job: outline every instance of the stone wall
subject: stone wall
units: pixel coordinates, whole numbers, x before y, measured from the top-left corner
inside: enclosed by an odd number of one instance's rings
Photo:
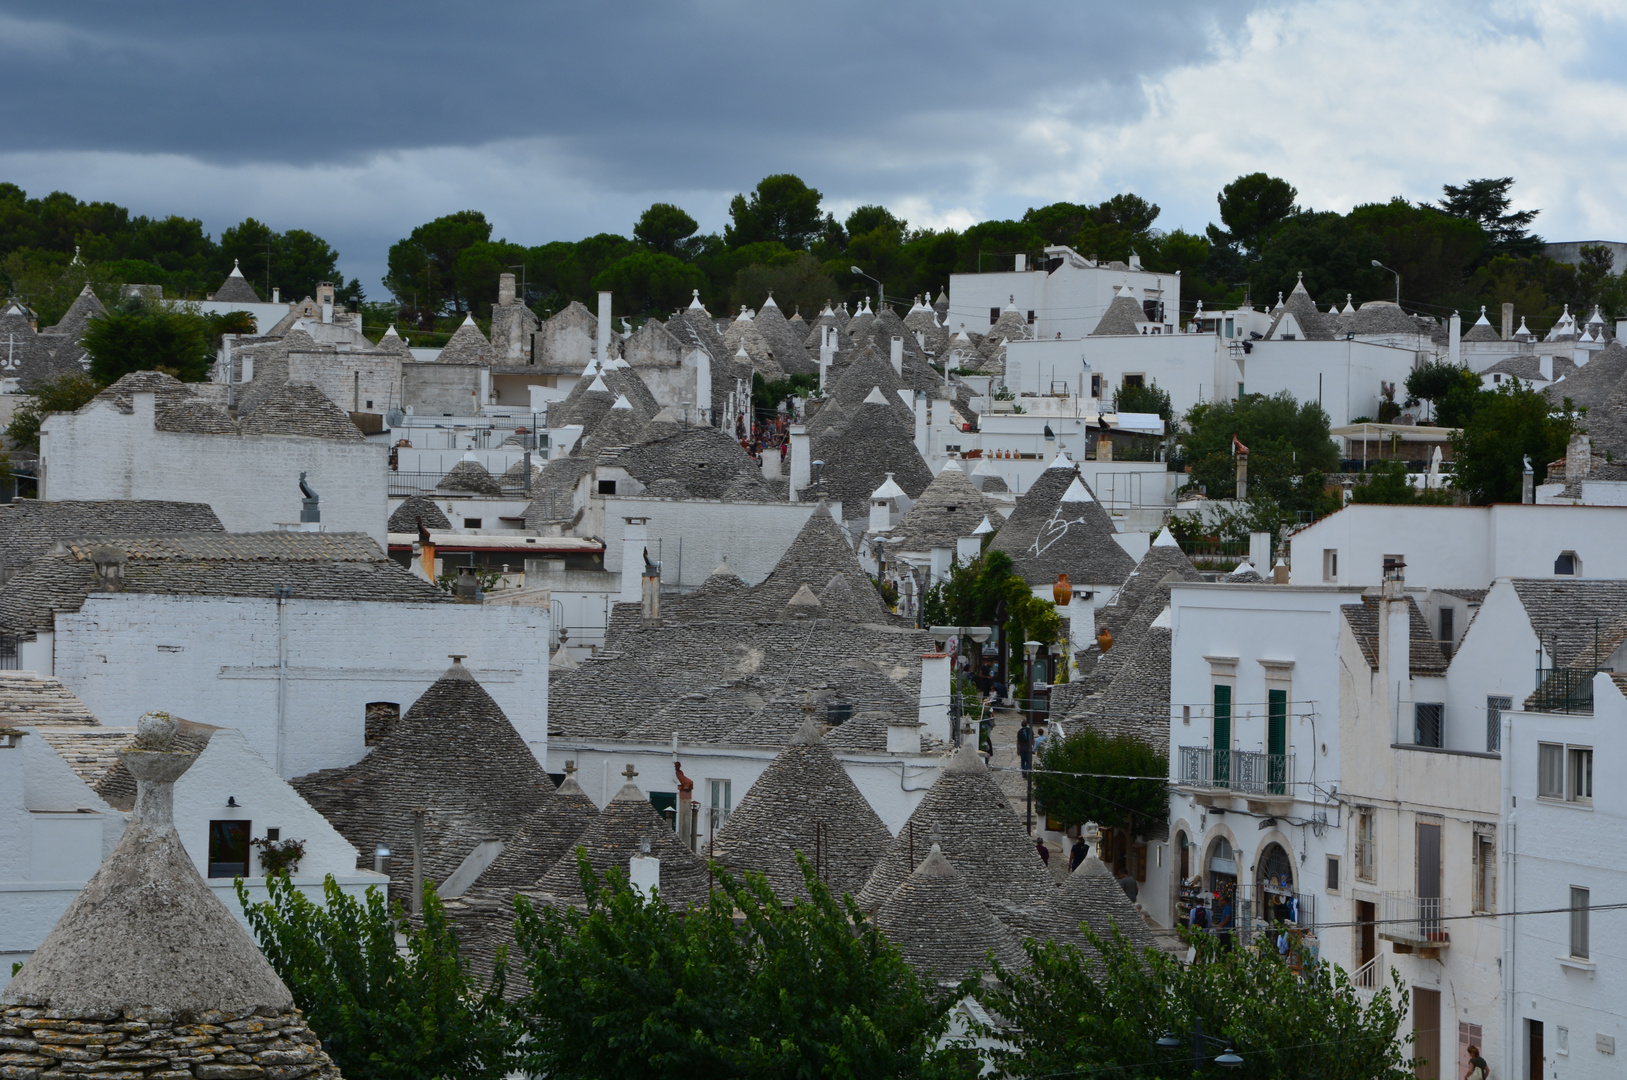
[[[87,1075],[110,1080],[294,1080],[305,1077],[338,1080],[341,1075],[299,1012],[224,1013],[212,1011],[193,1018],[173,1018],[155,1010],[133,1010],[87,1017],[70,1017],[49,1009],[12,1007],[0,1012],[0,1080],[58,1080]]]

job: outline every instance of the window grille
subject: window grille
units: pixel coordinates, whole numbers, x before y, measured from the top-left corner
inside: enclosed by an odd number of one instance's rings
[[[1486,708],[1487,721],[1486,740],[1487,752],[1494,753],[1501,752],[1501,730],[1503,713],[1512,709],[1512,698],[1505,696],[1488,696]]]
[[[1417,745],[1435,748],[1443,748],[1443,721],[1444,705],[1440,703],[1415,703],[1415,741]]]

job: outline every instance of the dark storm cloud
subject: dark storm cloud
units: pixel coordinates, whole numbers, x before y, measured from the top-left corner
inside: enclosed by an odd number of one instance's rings
[[[847,148],[876,154],[878,167],[912,187],[926,164],[911,159],[947,138],[966,146],[994,140],[988,124],[1038,102],[1071,120],[1140,111],[1139,81],[1204,54],[1216,19],[1235,27],[1246,1],[1149,4],[1056,2],[747,4],[723,0],[521,5],[394,3],[77,3],[0,2],[0,95],[10,103],[5,141],[10,152],[112,151],[179,154],[226,166],[265,161],[301,165],[359,160],[375,153],[539,137],[553,140],[584,180],[619,190],[740,188],[765,171],[799,167]],[[832,163],[833,172],[848,173],[855,163]]]

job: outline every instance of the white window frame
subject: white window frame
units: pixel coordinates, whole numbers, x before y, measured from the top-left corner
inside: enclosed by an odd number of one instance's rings
[[[1567,763],[1564,743],[1539,742],[1537,764],[1537,798],[1562,802],[1565,797],[1566,771]]]
[[[1586,961],[1590,959],[1590,892],[1588,888],[1572,885],[1569,892],[1569,955],[1572,959]]]
[[[1586,746],[1567,746],[1565,757],[1565,797],[1567,802],[1591,806],[1593,793],[1593,748]]]

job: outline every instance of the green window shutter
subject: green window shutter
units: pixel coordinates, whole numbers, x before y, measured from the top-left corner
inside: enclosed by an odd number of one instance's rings
[[[1287,721],[1287,691],[1272,688],[1268,693],[1268,706],[1267,775],[1268,789],[1271,794],[1285,794],[1288,780],[1286,767],[1287,761],[1286,733]]]
[[[1214,685],[1213,690],[1213,777],[1215,785],[1221,787],[1229,786],[1230,776],[1230,753],[1232,741],[1231,719],[1232,687],[1224,685]]]

